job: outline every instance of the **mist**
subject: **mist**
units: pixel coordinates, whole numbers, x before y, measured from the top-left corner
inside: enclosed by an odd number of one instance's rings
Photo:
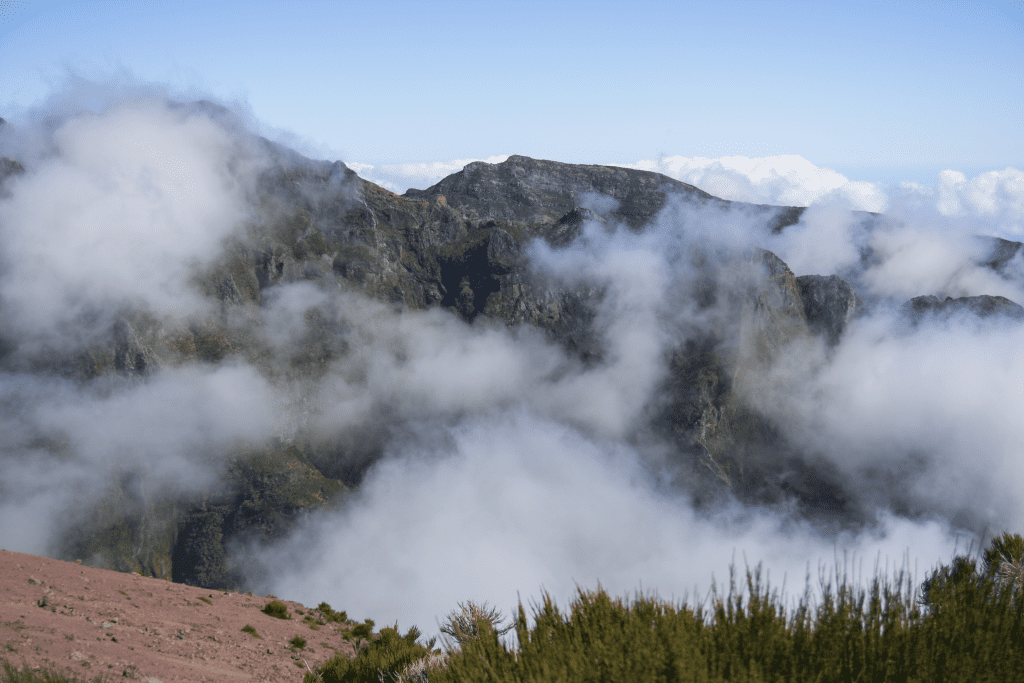
[[[856,585],[906,567],[917,586],[928,571],[987,534],[1024,529],[1019,491],[1024,483],[1024,353],[1019,322],[931,318],[908,330],[899,308],[910,297],[997,295],[1024,303],[1021,254],[999,274],[984,265],[976,234],[1018,239],[1024,234],[1024,173],[1013,168],[971,177],[943,171],[932,188],[851,182],[833,172],[811,184],[798,173],[765,175],[725,159],[701,165],[678,163],[672,175],[729,199],[808,206],[799,223],[773,235],[751,213],[672,202],[640,233],[609,219],[588,221],[573,244],[556,249],[538,240],[525,252],[537,281],[589,287],[600,294],[593,319],[601,354],[586,364],[536,330],[461,319],[446,309],[400,310],[354,291],[297,281],[273,286],[239,320],[266,352],[262,364],[235,353],[216,365],[197,362],[156,369],[141,378],[78,380],[47,368],[79,356],[131,310],[172,329],[225,317],[221,303],[206,295],[196,281],[259,216],[258,175],[276,162],[247,128],[245,111],[230,121],[149,91],[71,107],[65,115],[14,117],[0,128],[0,155],[20,160],[26,173],[8,178],[0,204],[0,303],[4,351],[0,365],[0,546],[46,556],[75,524],[75,514],[110,496],[112,479],[132,474],[143,499],[184,497],[216,489],[229,456],[248,445],[300,439],[374,439],[382,454],[338,508],[310,514],[283,540],[230,547],[252,590],[313,606],[325,601],[356,619],[419,627],[429,636],[459,601],[487,602],[507,614],[548,592],[564,606],[578,587],[627,596],[639,591],[705,605],[713,582],[722,595],[734,563],[742,590],[744,569],[762,563],[772,586],[795,598],[848,558]],[[732,329],[727,306],[697,306],[695,288],[709,266],[695,266],[694,253],[710,254],[712,276],[725,291],[746,285],[730,266],[732,255],[757,247],[772,250],[797,274],[839,274],[871,305],[830,349],[814,338],[792,346],[750,380],[750,404],[773,420],[808,460],[825,459],[872,512],[870,522],[851,529],[816,525],[784,505],[768,508],[727,500],[709,510],[696,507],[670,443],[649,426],[664,391],[671,349],[712,329]],[[332,324],[347,351],[313,377],[281,373],[302,343],[304,317],[314,310]],[[606,197],[580,198],[601,217],[615,209]],[[855,211],[882,212],[887,220],[869,221]]]

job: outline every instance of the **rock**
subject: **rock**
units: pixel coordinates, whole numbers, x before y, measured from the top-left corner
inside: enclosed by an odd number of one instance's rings
[[[733,327],[707,333],[702,339],[688,340],[673,353],[670,378],[663,390],[671,398],[657,420],[666,433],[673,435],[682,452],[697,452],[702,465],[697,469],[711,473],[734,494],[760,496],[766,472],[771,471],[779,455],[793,450],[766,419],[748,407],[759,391],[761,374],[782,349],[792,342],[811,337],[796,279],[785,263],[771,252],[758,249],[730,263],[729,269],[743,285],[732,291],[710,291],[705,293],[707,299],[728,308]]]
[[[1021,254],[1024,247],[1023,243],[989,236],[976,236],[977,240],[987,249],[987,253],[983,260],[984,265],[1000,273],[1004,273],[1008,264]]]
[[[957,298],[947,297],[944,301],[933,295],[915,297],[903,305],[901,312],[910,325],[915,327],[927,318],[946,320],[960,316],[974,316],[981,319],[1007,319],[1017,321],[1024,321],[1024,307],[1004,297],[985,295]]]
[[[5,187],[5,182],[8,178],[25,173],[25,168],[21,163],[15,160],[3,157],[0,157],[0,199],[10,197],[9,191]]]
[[[349,490],[340,480],[324,477],[295,446],[240,453],[233,461],[218,489],[228,489],[228,494],[209,492],[177,501],[154,501],[140,496],[137,477],[125,477],[103,502],[83,517],[76,529],[63,540],[57,554],[64,557],[87,556],[90,566],[163,578],[211,589],[236,589],[241,580],[239,573],[228,563],[226,545],[234,541],[268,541],[285,534],[304,512],[337,503]]]
[[[864,312],[864,304],[851,285],[838,276],[805,275],[796,278],[809,328],[815,334],[824,337],[830,346],[835,346],[846,326],[851,320]]]
[[[84,383],[114,376],[143,382],[157,368],[240,357],[271,377],[317,378],[349,350],[343,323],[328,310],[312,309],[293,333],[297,341],[286,351],[275,351],[240,321],[258,320],[277,285],[304,280],[327,292],[359,291],[404,310],[443,306],[471,324],[532,325],[588,365],[599,362],[606,351],[593,322],[606,291],[592,284],[566,286],[534,275],[522,253],[531,240],[543,239],[556,248],[570,244],[590,221],[642,230],[673,196],[691,204],[738,208],[762,220],[768,232],[798,221],[803,209],[730,203],[659,174],[625,168],[567,164],[515,156],[500,164],[474,163],[425,190],[411,190],[401,197],[362,179],[343,164],[314,161],[258,140],[275,162],[258,180],[260,219],[226,247],[220,259],[196,277],[203,293],[220,304],[219,314],[171,330],[139,311],[125,313],[80,352],[70,371]],[[770,251],[753,250],[725,257],[723,268],[734,270],[735,284],[717,285],[710,265],[695,295],[703,308],[718,305],[727,313],[720,327],[695,340],[680,339],[672,351],[665,403],[651,408],[655,427],[677,444],[676,464],[707,473],[713,491],[762,501],[780,498],[779,465],[796,452],[771,423],[749,407],[765,367],[786,345],[818,333],[837,338],[858,307],[856,294],[839,278],[798,277]],[[383,423],[328,440],[299,433],[267,448],[226,454],[228,493],[205,492],[181,501],[142,500],[130,480],[115,483],[110,496],[83,515],[82,525],[61,542],[61,554],[99,566],[163,577],[211,588],[229,587],[238,577],[227,561],[226,544],[249,539],[268,540],[286,532],[303,511],[330,505],[344,497],[382,453],[389,427]],[[803,499],[841,508],[845,504],[828,479],[805,468],[790,488]]]
[[[693,186],[654,172],[608,166],[569,164],[514,155],[498,165],[476,161],[425,190],[408,190],[404,197],[420,199],[443,194],[449,206],[474,212],[480,219],[496,219],[531,224],[553,224],[577,208],[584,206],[607,220],[621,221],[635,230],[644,226],[664,207],[667,196],[672,193],[696,204],[713,204],[726,208],[734,205],[754,208],[769,221],[785,213],[786,218],[770,229],[781,229],[780,225],[795,223],[800,215],[787,208],[744,204],[719,199]]]

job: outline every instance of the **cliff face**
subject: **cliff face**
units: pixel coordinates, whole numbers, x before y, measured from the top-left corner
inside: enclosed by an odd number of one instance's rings
[[[442,307],[475,325],[528,326],[539,329],[586,365],[601,362],[606,351],[594,322],[607,291],[590,283],[567,285],[537,275],[526,254],[535,238],[557,248],[571,244],[590,225],[600,229],[617,224],[641,234],[669,203],[741,212],[772,234],[799,220],[801,208],[757,206],[725,201],[659,174],[622,168],[566,164],[514,156],[499,164],[473,163],[430,188],[398,196],[358,177],[346,166],[282,155],[259,183],[259,219],[225,247],[222,258],[197,278],[203,293],[220,302],[220,317],[169,330],[142,312],[125,312],[105,337],[71,357],[44,357],[38,362],[87,383],[106,376],[144,382],[155,371],[188,363],[216,364],[233,355],[283,381],[322,376],[331,363],[353,352],[340,321],[325,311],[313,311],[304,319],[299,344],[283,359],[245,323],[260,316],[276,286],[307,281],[326,291],[361,291],[399,311]],[[836,276],[796,276],[776,255],[762,248],[713,258],[698,248],[687,255],[696,277],[694,289],[686,294],[697,311],[716,311],[714,324],[678,339],[665,358],[670,371],[661,388],[666,399],[650,408],[650,428],[674,445],[673,459],[680,478],[705,482],[693,487],[698,504],[729,494],[754,503],[793,500],[813,514],[855,517],[833,472],[808,466],[773,423],[750,407],[764,368],[788,345],[819,340],[833,347],[865,305],[849,283]],[[131,481],[121,482],[110,500],[93,510],[83,532],[66,539],[60,553],[112,568],[132,570],[212,588],[231,586],[240,579],[228,563],[226,548],[236,540],[273,538],[285,532],[303,511],[338,503],[380,456],[385,437],[369,425],[355,437],[335,441],[298,430],[265,448],[239,450],[223,474],[228,485],[186,501],[147,502],[135,499]],[[1000,310],[1019,315],[1011,302],[980,298],[962,305],[979,311]],[[0,179],[24,171],[17,162],[2,160]],[[916,312],[950,305],[916,299],[908,305]],[[1018,247],[1003,244],[994,264]],[[784,483],[778,473],[784,469],[792,474]]]

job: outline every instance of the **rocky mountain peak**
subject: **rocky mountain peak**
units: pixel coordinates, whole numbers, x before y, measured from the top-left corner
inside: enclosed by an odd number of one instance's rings
[[[429,324],[455,331],[445,344],[478,343],[492,328],[530,337],[563,360],[551,377],[608,364],[644,339],[607,333],[619,313],[658,327],[656,353],[628,371],[630,381],[651,365],[666,366],[651,400],[637,409],[650,438],[662,441],[678,486],[693,486],[696,501],[722,494],[753,503],[789,497],[806,516],[846,521],[869,513],[826,468],[818,466],[755,401],[767,393],[764,368],[790,349],[838,346],[866,305],[851,282],[836,274],[798,275],[775,253],[761,248],[714,253],[731,247],[694,242],[666,259],[664,300],[652,303],[645,289],[613,292],[609,276],[540,272],[531,259],[544,249],[556,261],[584,230],[638,239],[671,201],[698,208],[740,212],[768,237],[799,221],[804,209],[729,202],[658,173],[621,167],[563,163],[515,155],[498,164],[475,162],[428,188],[397,195],[359,177],[342,162],[314,161],[273,142],[261,141],[271,165],[259,179],[255,220],[194,278],[197,287],[216,304],[210,317],[171,328],[140,310],[123,313],[65,363],[24,356],[33,350],[4,343],[0,369],[56,368],[85,385],[115,376],[146,383],[166,369],[237,362],[272,380],[312,387],[346,364],[345,391],[363,392],[369,371],[356,363],[362,346],[388,334],[393,317],[439,308]],[[98,507],[89,529],[71,531],[59,552],[103,559],[107,566],[165,574],[213,588],[237,580],[227,565],[227,547],[240,539],[268,540],[285,532],[305,511],[337,503],[385,453],[389,437],[403,430],[399,382],[366,399],[372,417],[329,433],[305,428],[300,418],[271,443],[230,454],[229,483],[192,500],[125,506],[132,493],[128,485]],[[980,296],[961,301],[922,296],[907,303],[914,315],[962,309],[1024,319],[1024,308],[1000,296]],[[403,368],[415,334],[402,331],[377,344],[387,349],[373,362]],[[1000,242],[990,267],[1004,270],[1020,250],[1020,243]],[[286,287],[298,299],[286,315],[275,307]],[[199,102],[194,109],[218,120],[231,118],[212,104]],[[25,171],[17,161],[1,160],[0,179]],[[648,276],[643,261],[626,273],[636,281]],[[419,401],[416,408],[428,416],[434,407]],[[359,314],[376,319],[360,328]],[[657,247],[668,252],[677,246],[667,241]]]

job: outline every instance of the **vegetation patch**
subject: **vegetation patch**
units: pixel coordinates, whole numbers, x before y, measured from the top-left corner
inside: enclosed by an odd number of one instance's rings
[[[266,604],[262,610],[262,612],[272,617],[280,619],[290,619],[286,605],[282,602],[278,600],[273,600]]]
[[[297,635],[289,641],[291,645],[295,648],[300,649],[304,649],[307,643],[307,639]]]
[[[402,673],[415,662],[432,654],[429,649],[433,644],[432,640],[425,646],[416,642],[422,633],[413,625],[405,636],[400,635],[396,623],[396,628],[382,628],[378,638],[370,640],[366,646],[361,648],[353,660],[343,654],[335,656],[313,671],[307,673],[303,679],[303,683],[377,683],[381,681],[399,680]]]
[[[510,681],[554,682],[670,680],[703,681],[925,681],[1024,680],[1024,658],[1020,657],[1024,618],[1020,589],[1024,583],[1024,538],[1003,534],[985,555],[985,571],[976,573],[973,559],[955,557],[951,567],[942,566],[924,581],[921,597],[901,591],[904,575],[900,572],[895,589],[875,578],[870,592],[852,590],[843,579],[832,593],[832,583],[822,580],[823,600],[812,615],[805,598],[791,616],[760,583],[760,567],[747,573],[748,600],[745,606],[731,576],[729,594],[723,599],[715,592],[709,612],[652,598],[614,599],[602,590],[578,592],[567,613],[560,611],[548,594],[534,610],[535,627],[529,628],[522,604],[514,625],[519,645],[515,650],[500,641],[495,612],[469,605],[452,615],[441,631],[455,638],[447,662],[428,672],[430,682]]]
[[[317,610],[320,614],[322,619],[326,622],[336,622],[345,623],[348,619],[346,611],[335,612],[328,603],[322,602],[318,605]]]
[[[358,624],[350,628],[339,630],[345,640],[356,640],[357,642],[361,640],[368,640],[372,637],[373,631],[374,621],[370,619],[366,619],[363,624]]]
[[[257,632],[254,627],[250,625],[246,625],[240,630],[249,634],[257,638],[262,638]]]

